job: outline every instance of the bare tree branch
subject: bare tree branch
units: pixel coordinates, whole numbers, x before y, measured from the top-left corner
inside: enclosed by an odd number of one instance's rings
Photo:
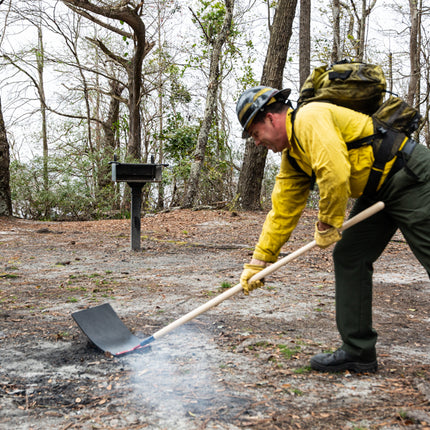
[[[211,43],[211,39],[207,33],[206,30],[199,19],[196,15],[192,8],[190,7],[188,7],[194,18],[201,28],[202,31],[204,35],[207,42],[207,43]]]
[[[114,61],[124,67],[128,76],[128,91],[129,95],[128,106],[130,114],[129,117],[129,140],[127,148],[127,153],[136,159],[141,159],[141,127],[140,106],[142,86],[142,82],[141,77],[143,60],[155,44],[146,41],[146,28],[144,23],[139,15],[142,10],[143,3],[140,3],[136,6],[130,7],[131,3],[129,0],[125,0],[114,6],[102,6],[92,3],[88,0],[61,0],[65,5],[81,15],[106,28],[110,26],[113,31],[119,34],[130,36],[128,33],[121,33],[121,30],[107,22],[103,22],[94,16],[93,14],[128,24],[132,28],[134,45],[133,57],[126,62],[119,56],[111,52],[101,41],[93,39],[89,39],[100,48],[102,52]]]
[[[115,62],[126,68],[128,67],[128,60],[126,60],[122,57],[116,54],[115,54],[111,51],[106,46],[101,40],[95,39],[88,37],[86,37],[86,39],[101,49],[101,51],[105,54]]]
[[[96,24],[101,26],[120,35],[124,37],[131,38],[134,36],[130,33],[122,30],[116,27],[103,22],[87,12],[70,5],[71,6],[68,5],[69,8],[76,13],[90,20]]]

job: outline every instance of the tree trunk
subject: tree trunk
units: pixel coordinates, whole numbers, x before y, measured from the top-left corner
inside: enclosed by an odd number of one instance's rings
[[[44,51],[42,27],[38,26],[37,28],[38,32],[38,49],[36,53],[36,58],[38,75],[39,83],[39,97],[41,109],[42,125],[42,134],[43,156],[43,178],[44,190],[46,193],[49,189],[48,158],[49,154],[48,149],[47,126],[46,107],[44,85]],[[45,217],[48,217],[48,214],[49,208],[46,208]]]
[[[361,62],[364,60],[365,46],[365,41],[366,19],[366,4],[367,0],[362,0],[362,14],[359,21],[358,39],[358,47],[357,60]]]
[[[141,97],[141,80],[143,53],[137,43],[134,57],[127,71],[128,72],[129,104],[129,110],[130,114],[129,123],[129,141],[127,147],[127,152],[133,159],[140,160],[142,155],[141,150],[141,119],[139,106]]]
[[[300,87],[301,87],[310,73],[310,64],[311,42],[311,0],[300,0],[300,28],[299,51],[299,65]]]
[[[357,35],[355,42],[356,60],[361,62],[364,61],[365,55],[366,40],[367,20],[370,14],[376,3],[376,0],[370,0],[369,6],[367,7],[367,0],[361,0],[361,13],[360,13],[354,0],[350,0],[352,9],[353,11],[350,16],[355,15],[358,22]]]
[[[110,171],[111,169],[109,164],[107,164],[106,160],[113,160],[114,155],[119,145],[117,137],[117,130],[119,119],[120,98],[124,88],[117,80],[113,79],[109,82],[110,88],[110,100],[108,113],[105,121],[101,123],[103,130],[104,139],[103,140],[103,146],[100,150],[101,158],[102,162],[99,167],[97,189],[100,191],[107,187],[113,187],[113,184],[110,178]]]
[[[194,158],[191,167],[188,189],[183,206],[186,207],[191,207],[195,204],[197,196],[201,170],[203,169],[206,148],[213,119],[216,104],[216,100],[219,84],[219,65],[223,47],[229,35],[232,22],[234,1],[232,0],[225,0],[226,10],[222,27],[214,42],[211,54],[208,91],[207,94],[203,121],[199,133],[196,147],[194,153]]]
[[[340,0],[333,0],[332,4],[333,26],[333,43],[331,57],[331,62],[334,63],[338,62],[341,58],[340,39]]]
[[[391,51],[388,54],[388,90],[390,94],[393,93],[393,55]]]
[[[270,33],[270,39],[260,84],[280,89],[282,87],[283,73],[287,57],[289,42],[292,32],[292,26],[296,10],[297,0],[279,0],[278,7],[276,11]],[[248,210],[257,210],[261,209],[260,197],[266,159],[267,153],[267,149],[261,146],[259,147],[255,146],[252,139],[247,139],[243,163],[237,188],[238,200],[242,208]]]
[[[419,97],[420,65],[420,49],[418,41],[419,40],[420,18],[420,14],[418,10],[418,0],[409,0],[410,10],[410,17],[411,21],[409,49],[410,55],[410,77],[407,98],[407,102],[413,107]]]
[[[1,100],[0,101],[0,216],[12,216],[12,205],[11,201],[10,180],[10,172],[9,167],[10,163],[9,152],[9,148],[5,126],[2,113]]]
[[[159,61],[158,68],[157,89],[158,97],[158,113],[159,117],[158,126],[158,133],[160,137],[158,139],[158,161],[161,165],[164,161],[163,143],[161,139],[164,127],[163,118],[163,103],[164,99],[163,95],[164,91],[163,80],[163,62],[161,56],[163,50],[162,41],[162,35],[161,30],[163,21],[161,13],[161,2],[157,2],[157,27],[158,61]],[[164,209],[164,201],[165,197],[163,180],[157,184],[158,193],[157,204],[157,209],[160,210]]]

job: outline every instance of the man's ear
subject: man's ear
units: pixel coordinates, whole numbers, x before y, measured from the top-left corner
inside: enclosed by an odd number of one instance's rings
[[[274,118],[273,113],[269,112],[267,113],[266,114],[266,119],[267,117],[273,126],[274,120]]]

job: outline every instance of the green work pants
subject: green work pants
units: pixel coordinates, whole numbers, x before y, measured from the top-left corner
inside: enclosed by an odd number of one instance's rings
[[[430,275],[430,151],[422,145],[417,145],[405,166],[385,182],[381,190],[371,199],[364,197],[358,198],[351,212],[351,217],[379,200],[385,203],[384,210],[346,230],[342,238],[336,245],[333,252],[336,287],[336,323],[343,342],[342,349],[364,360],[373,360],[377,357],[375,348],[377,334],[372,325],[372,286],[373,264],[381,254],[398,228],[399,228],[414,254]]]

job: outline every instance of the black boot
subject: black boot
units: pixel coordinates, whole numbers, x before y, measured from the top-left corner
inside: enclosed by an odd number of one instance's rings
[[[355,372],[376,372],[378,366],[377,364],[377,360],[367,361],[356,357],[341,349],[337,349],[334,353],[321,353],[311,358],[310,362],[312,369],[319,371],[330,372],[336,372],[348,370]]]

